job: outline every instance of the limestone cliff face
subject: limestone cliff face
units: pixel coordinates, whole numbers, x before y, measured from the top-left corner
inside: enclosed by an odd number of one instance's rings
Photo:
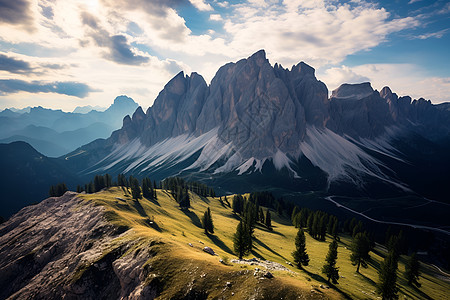
[[[244,157],[268,158],[279,150],[295,155],[299,154],[298,145],[304,138],[307,124],[323,127],[329,118],[328,109],[328,91],[325,85],[316,79],[313,68],[302,62],[288,70],[277,64],[273,67],[266,58],[265,53],[262,49],[247,59],[227,64],[220,68],[208,87],[203,78],[195,72],[186,77],[182,71],[167,84],[156,99],[153,106],[148,109],[145,115],[139,108],[131,118],[125,118],[122,130],[115,133],[112,138],[122,144],[138,137],[145,145],[150,146],[169,137],[174,137],[186,133],[198,136],[216,128],[220,139],[225,144],[232,142],[235,147]]]
[[[287,69],[277,64],[272,66],[266,58],[265,52],[261,50],[247,58],[221,66],[208,86],[200,75],[193,73],[189,76],[181,72],[168,82],[151,107],[145,113],[139,107],[132,116],[124,118],[122,127],[101,145],[86,145],[68,161],[84,167],[80,171],[86,174],[109,172],[115,174],[119,173],[146,174],[160,178],[187,173],[213,178],[218,174],[250,174],[267,170],[286,171],[293,178],[308,177],[309,163],[318,168],[326,174],[328,182],[344,180],[361,185],[367,177],[404,187],[390,171],[380,157],[394,157],[400,161],[409,161],[395,144],[416,134],[440,145],[447,145],[450,134],[450,112],[443,106],[439,107],[424,99],[414,100],[407,96],[399,97],[387,87],[378,92],[368,82],[357,84],[343,84],[328,97],[328,88],[315,77],[315,69],[302,62]],[[420,146],[412,150],[414,157],[422,157]],[[300,166],[302,160],[306,165]]]

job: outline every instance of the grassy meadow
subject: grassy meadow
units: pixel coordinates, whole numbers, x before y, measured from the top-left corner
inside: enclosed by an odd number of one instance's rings
[[[331,239],[328,236],[325,242],[315,240],[306,233],[306,244],[311,263],[303,271],[290,266],[286,262],[293,262],[291,254],[294,249],[294,241],[297,230],[291,223],[287,216],[281,217],[271,210],[273,232],[258,224],[254,234],[253,251],[247,258],[255,257],[281,263],[294,272],[274,271],[274,279],[258,280],[253,274],[253,270],[259,266],[231,264],[220,264],[219,257],[227,261],[237,257],[233,252],[233,235],[239,222],[239,216],[234,214],[229,206],[218,198],[200,197],[190,192],[191,206],[190,210],[181,210],[168,191],[157,189],[157,200],[141,199],[137,201],[132,199],[129,192],[118,186],[93,194],[79,194],[88,202],[105,207],[107,218],[114,224],[130,231],[118,238],[120,243],[124,240],[138,240],[142,243],[156,243],[159,252],[148,263],[163,276],[165,284],[158,298],[163,299],[176,296],[177,291],[193,282],[208,287],[208,298],[233,296],[237,299],[246,299],[258,289],[265,292],[276,291],[274,299],[319,298],[343,299],[341,298],[377,299],[376,286],[380,264],[386,254],[386,249],[379,245],[370,254],[372,259],[367,269],[361,268],[359,275],[350,261],[350,250],[351,238],[342,235],[339,243],[337,264],[341,278],[336,286],[327,283],[321,272]],[[443,280],[437,270],[430,266],[422,264],[420,281],[423,286],[419,289],[407,286],[403,275],[404,269],[404,257],[400,257],[398,279],[400,299],[448,299],[450,295],[450,279]],[[214,234],[205,235],[200,220],[207,207],[210,207],[214,224]],[[201,251],[204,246],[210,246],[219,256],[213,256]],[[224,292],[223,282],[233,282],[233,288]],[[232,203],[232,197],[228,197],[228,202]],[[329,290],[320,286],[330,286]]]

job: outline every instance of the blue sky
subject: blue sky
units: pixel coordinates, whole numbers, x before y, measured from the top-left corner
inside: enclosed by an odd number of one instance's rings
[[[0,0],[0,108],[36,106],[73,110],[76,106],[93,105],[108,106],[117,95],[125,94],[133,98],[145,108],[151,105],[164,84],[180,70],[200,73],[209,82],[219,67],[225,63],[247,57],[260,49],[265,49],[271,64],[277,62],[288,68],[302,60],[314,67],[318,78],[326,83],[330,91],[344,83],[372,82],[372,87],[379,90],[386,85],[399,94],[429,99],[434,103],[450,101],[450,5],[449,1],[395,0],[391,1],[277,0],[220,1],[215,0]]]

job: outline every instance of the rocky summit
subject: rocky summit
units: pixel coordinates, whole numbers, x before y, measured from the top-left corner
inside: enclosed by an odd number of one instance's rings
[[[189,76],[181,72],[168,82],[147,111],[138,108],[131,117],[124,117],[122,129],[113,133],[109,139],[87,145],[66,156],[66,163],[83,174],[102,173],[128,173],[140,176],[151,174],[155,178],[184,174],[206,178],[215,178],[229,174],[240,175],[283,173],[293,189],[312,188],[324,189],[338,182],[350,183],[360,188],[372,182],[379,182],[392,188],[407,191],[414,190],[413,184],[407,177],[410,172],[409,165],[425,155],[441,153],[450,145],[450,113],[423,99],[413,100],[409,96],[399,97],[387,87],[378,92],[368,83],[342,85],[328,96],[328,90],[325,84],[318,80],[312,67],[302,62],[288,69],[278,64],[271,66],[262,49],[246,59],[222,66],[208,85],[200,74],[193,73]],[[432,148],[425,151],[417,144],[425,141]],[[310,182],[319,182],[315,188],[311,186]],[[397,162],[391,169],[391,159]],[[424,166],[418,164],[417,170]]]

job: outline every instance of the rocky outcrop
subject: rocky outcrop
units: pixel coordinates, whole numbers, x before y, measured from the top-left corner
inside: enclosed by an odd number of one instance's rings
[[[329,99],[327,87],[315,77],[315,70],[302,61],[288,70],[277,63],[272,67],[262,49],[249,57],[220,67],[209,86],[200,75],[193,73],[189,76],[181,72],[169,81],[145,114],[140,108],[130,117],[125,117],[122,129],[117,131],[99,147],[88,145],[64,163],[83,165],[78,170],[85,174],[110,172],[114,174],[127,173],[163,178],[187,173],[212,180],[221,174],[233,174],[237,175],[278,172],[288,175],[295,189],[299,186],[297,179],[304,178],[303,183],[310,188],[309,182],[327,182],[345,181],[362,188],[368,177],[404,189],[405,185],[397,180],[383,159],[395,159],[402,162],[409,161],[394,144],[405,137],[417,134],[439,144],[448,142],[450,134],[450,114],[448,110],[440,108],[423,99],[413,100],[409,96],[399,97],[387,87],[378,92],[368,82],[359,84],[344,84],[334,91]],[[415,147],[415,158],[422,155],[420,147]],[[311,166],[321,169],[312,172]]]
[[[134,252],[124,255],[135,242],[111,243],[125,230],[112,225],[106,221],[104,208],[87,204],[74,193],[68,191],[64,196],[57,198],[49,198],[36,205],[27,207],[0,226],[0,298],[23,299],[90,299],[107,298],[114,299],[124,297],[153,299],[157,289],[150,284],[144,285],[147,270],[143,265],[152,256],[145,246],[138,253]]]
[[[327,126],[333,131],[341,135],[345,134],[357,139],[360,138],[374,138],[384,133],[386,127],[394,125],[394,120],[391,113],[389,104],[382,98],[378,92],[373,90],[369,82],[360,84],[343,84],[337,89],[333,91],[330,100],[330,115],[331,119]]]
[[[220,68],[208,88],[202,76],[194,73],[186,77],[182,71],[166,85],[144,116],[134,114],[132,118],[125,118],[122,130],[114,133],[112,139],[121,144],[129,142],[138,136],[144,145],[150,146],[169,137],[174,137],[186,133],[198,136],[218,127],[218,136],[224,144],[233,143],[235,151],[239,151],[243,157],[255,157],[260,159],[272,156],[279,150],[295,155],[299,154],[298,145],[305,135],[307,124],[323,127],[328,117],[327,87],[316,79],[313,68],[302,62],[288,70],[277,64],[273,68],[266,58],[265,53],[262,49],[246,59],[227,64]]]

